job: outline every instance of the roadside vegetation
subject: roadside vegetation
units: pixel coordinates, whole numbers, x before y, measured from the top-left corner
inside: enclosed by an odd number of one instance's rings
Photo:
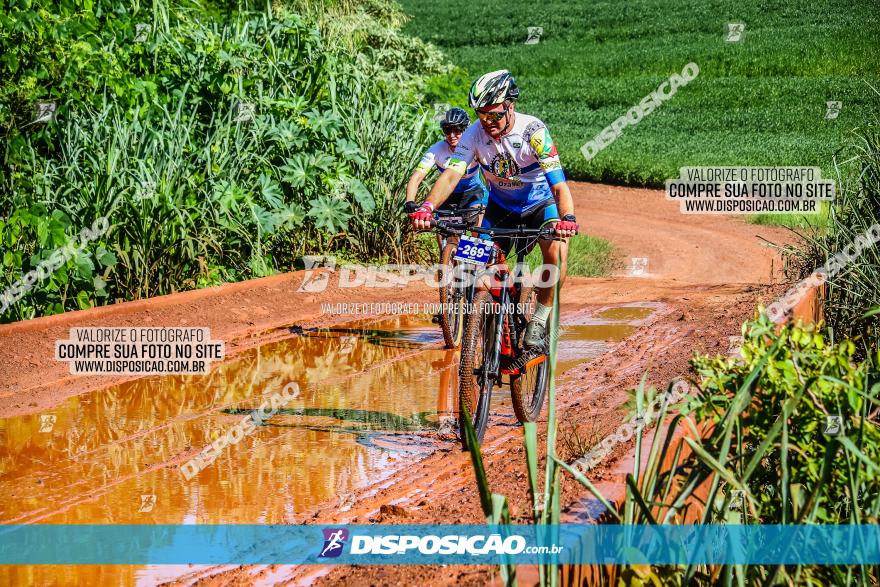
[[[574,430],[560,429],[561,455],[557,451],[557,416],[555,412],[555,385],[551,371],[545,468],[540,474],[536,424],[523,424],[532,520],[536,524],[560,523],[560,474],[570,474],[606,508],[600,521],[626,525],[684,524],[747,525],[871,525],[880,522],[880,354],[878,343],[880,255],[872,245],[840,271],[830,276],[824,298],[827,323],[776,325],[759,307],[755,318],[742,326],[743,341],[737,357],[695,355],[687,393],[679,401],[672,382],[664,396],[642,384],[632,392],[628,422],[635,422],[635,459],[620,502],[609,501],[574,462],[597,444],[597,439]],[[811,231],[800,248],[790,251],[790,275],[803,278],[880,221],[880,142],[876,125],[859,128],[845,157],[836,168],[839,175],[839,196],[829,211],[827,226]],[[877,585],[880,569],[875,565],[818,565],[805,563],[784,565],[606,565],[590,567],[589,585]],[[475,441],[471,448],[479,493],[488,524],[509,523],[507,497],[492,494]],[[541,585],[559,585],[559,576],[578,576],[579,568],[544,565],[540,570]],[[515,585],[516,566],[502,565],[501,574],[507,585]],[[551,338],[551,361],[556,352],[556,337]],[[597,545],[582,544],[588,556]]]
[[[838,189],[838,196],[830,210],[827,225],[823,230],[802,231],[806,244],[793,251],[793,277],[805,278],[816,268],[825,265],[830,258],[843,251],[858,239],[863,239],[871,227],[880,225],[880,124],[872,124],[854,131],[851,145],[835,158]],[[859,346],[861,356],[872,356],[877,352],[880,333],[880,287],[880,249],[875,241],[850,262],[844,264],[838,272],[827,280],[824,309],[831,335],[837,340],[851,339]],[[880,234],[880,229],[874,229],[875,234]]]
[[[595,277],[607,276],[622,268],[623,264],[619,253],[609,241],[587,235],[577,235],[569,239],[568,266],[568,275],[572,276]],[[540,249],[537,245],[525,258],[531,271],[544,263]]]
[[[880,513],[880,431],[877,418],[880,388],[873,359],[857,360],[855,343],[847,340],[831,345],[820,326],[785,326],[780,332],[764,315],[744,325],[744,341],[739,358],[697,356],[692,363],[699,381],[684,401],[668,409],[672,419],[650,431],[639,431],[636,442],[650,445],[648,460],[636,463],[627,479],[626,496],[610,513],[618,524],[753,524],[776,525],[830,524],[876,524]],[[880,573],[876,566],[793,565],[659,566],[625,566],[617,569],[617,577],[605,576],[609,583],[620,580],[628,584],[790,584],[875,585]],[[656,392],[639,388],[640,405],[645,406]],[[836,432],[828,417],[839,418],[840,429]],[[588,490],[599,496],[597,489],[583,478]]]
[[[431,139],[418,92],[427,76],[447,70],[440,54],[420,41],[398,34],[404,15],[386,0],[254,4],[217,1],[157,0],[146,5],[108,0],[79,3],[6,1],[0,19],[0,238],[2,245],[0,288],[7,291],[58,249],[77,241],[79,232],[105,217],[110,226],[51,273],[15,291],[25,295],[0,314],[3,322],[266,275],[291,268],[306,253],[336,254],[350,259],[408,261],[423,255],[400,213],[401,193],[409,172]]]
[[[437,49],[399,31],[408,18],[392,0],[290,0],[268,4],[214,0],[159,0],[146,4],[101,0],[87,3],[6,1],[0,17],[0,295],[0,323],[262,276],[298,267],[303,254],[335,255],[347,261],[377,262],[434,262],[433,237],[413,235],[401,210],[405,182],[425,148],[440,137],[428,95],[436,92],[452,68]],[[591,241],[586,254],[598,245],[596,261],[586,257],[584,273],[591,275],[608,265],[603,244]],[[105,221],[108,228],[82,240],[81,231]]]
[[[880,13],[871,4],[833,1],[756,3],[644,0],[633,2],[576,3],[553,0],[537,4],[523,0],[487,4],[455,0],[443,3],[400,0],[412,19],[405,29],[438,46],[460,69],[431,82],[437,99],[464,106],[464,92],[479,74],[502,68],[511,69],[521,87],[520,110],[544,119],[552,132],[570,178],[659,188],[667,178],[678,177],[681,165],[733,165],[820,166],[824,177],[833,177],[832,153],[845,143],[847,131],[876,114],[877,95],[866,82],[880,88]],[[579,148],[691,61],[699,65],[699,75],[632,128],[627,126],[620,137],[588,162]],[[745,27],[740,42],[725,42],[727,23],[744,23]],[[539,43],[526,45],[529,26],[543,28]],[[841,101],[838,117],[826,119],[827,101]]]

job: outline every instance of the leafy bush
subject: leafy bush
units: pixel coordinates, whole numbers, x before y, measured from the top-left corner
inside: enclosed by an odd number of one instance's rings
[[[756,319],[743,325],[741,358],[698,356],[691,362],[702,383],[673,406],[653,389],[645,389],[645,378],[634,392],[635,454],[632,474],[627,475],[624,499],[618,506],[608,501],[577,465],[564,462],[556,451],[555,385],[551,371],[544,487],[539,486],[536,424],[523,424],[532,518],[537,525],[559,523],[561,511],[559,472],[566,471],[591,492],[606,509],[607,520],[618,524],[760,524],[764,525],[875,524],[880,520],[880,379],[875,367],[880,358],[856,362],[854,342],[829,343],[821,326],[785,325],[780,329],[761,311]],[[597,566],[592,584],[658,585],[779,584],[877,585],[880,569],[875,566],[770,565],[674,566],[645,565]],[[468,436],[482,507],[489,523],[508,523],[506,496],[492,494],[471,425],[461,432]],[[560,567],[540,565],[540,585],[556,584]],[[508,564],[500,568],[506,584],[515,584],[515,567]],[[829,415],[841,418],[839,430],[828,429]],[[649,421],[661,423],[649,439],[646,430]],[[550,347],[551,365],[557,350],[555,336]],[[681,396],[671,384],[665,398]]]
[[[44,279],[10,310],[0,313],[2,320],[21,319],[115,299],[139,298],[268,273],[293,266],[300,255],[312,252],[335,253],[364,260],[410,261],[424,253],[404,224],[400,209],[403,185],[429,138],[416,91],[427,76],[445,70],[438,53],[416,40],[397,38],[403,16],[387,2],[294,3],[311,8],[297,13],[281,4],[253,13],[222,2],[154,2],[148,7],[108,0],[89,2],[33,2],[13,0],[0,17],[0,130],[4,138],[0,162],[0,220],[16,218],[15,255],[5,255],[0,288],[13,283],[32,267],[27,260],[49,256],[56,243],[34,238],[45,219],[57,212],[68,220],[63,229],[68,236],[96,218],[107,218],[111,228],[100,243],[116,260],[101,277],[101,289],[77,282],[68,287],[83,287],[69,297]],[[351,36],[329,31],[330,15],[347,16],[364,34]],[[34,106],[37,101],[54,101],[58,107],[51,122],[35,122]]]
[[[659,428],[652,438],[649,462],[636,464],[636,479],[629,476],[624,511],[635,513],[625,523],[684,523],[686,512],[696,508],[700,524],[877,524],[880,508],[880,430],[877,419],[880,402],[880,381],[871,361],[856,362],[854,342],[829,343],[821,327],[785,325],[780,331],[764,314],[743,326],[741,359],[699,356],[692,363],[702,382],[698,394],[688,396],[672,413],[678,412],[663,435]],[[800,565],[784,566],[745,566],[669,568],[655,567],[646,574],[669,579],[671,584],[714,584],[736,581],[740,584],[877,584],[878,567]],[[840,417],[842,425],[838,435],[826,427],[829,416]],[[690,438],[667,441],[682,424],[690,431]],[[645,569],[621,568],[621,577],[646,576]],[[709,490],[706,499],[695,497],[699,486]],[[682,459],[679,446],[686,443],[691,453]],[[660,468],[667,456],[672,456],[670,467]]]
[[[742,360],[702,356],[692,362],[702,381],[703,395],[692,400],[683,413],[690,414],[695,421],[719,424],[738,415],[732,427],[739,449],[731,453],[728,468],[754,498],[748,517],[756,523],[775,524],[807,519],[812,523],[862,523],[865,516],[877,516],[880,505],[880,469],[874,463],[880,462],[880,429],[876,420],[880,384],[868,361],[855,361],[856,344],[848,340],[831,345],[820,326],[785,326],[778,335],[774,333],[775,325],[764,317],[744,326],[745,341],[741,349]],[[830,416],[840,417],[844,428],[839,437],[823,433]],[[722,435],[714,435],[702,443],[705,450],[715,455],[721,450]],[[742,409],[734,404],[737,391],[746,403]],[[758,376],[749,384],[749,376],[755,371]]]
[[[64,308],[85,309],[97,303],[98,299],[108,297],[105,280],[118,261],[102,239],[78,239],[67,234],[72,231],[72,222],[62,210],[54,210],[51,214],[40,204],[34,204],[29,208],[20,208],[4,221],[0,221],[0,248],[2,252],[2,270],[5,275],[14,275],[20,267],[25,269],[20,278],[10,281],[6,294],[11,298],[0,298],[0,312],[15,316],[23,315],[37,307],[48,313],[62,312]],[[36,280],[41,280],[40,288],[30,289]],[[24,297],[26,301],[18,302],[18,297]]]

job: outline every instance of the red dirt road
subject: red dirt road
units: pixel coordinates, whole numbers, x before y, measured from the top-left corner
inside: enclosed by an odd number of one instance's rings
[[[648,258],[648,275],[660,279],[702,284],[769,283],[772,267],[779,268],[779,262],[773,263],[774,253],[762,238],[780,244],[789,240],[791,234],[781,229],[747,224],[742,216],[708,215],[685,215],[679,212],[679,203],[665,200],[662,192],[602,185],[574,183],[573,194],[578,217],[587,234],[608,240],[624,252],[627,259],[633,257]]]
[[[662,192],[577,183],[572,184],[578,218],[586,233],[610,240],[619,249],[627,265],[630,257],[648,257],[647,277],[569,278],[562,297],[563,320],[580,320],[608,307],[633,302],[653,302],[658,309],[638,331],[603,355],[568,371],[557,384],[561,438],[575,434],[607,436],[624,417],[620,407],[645,370],[649,370],[649,381],[659,387],[688,370],[687,361],[695,351],[727,353],[728,336],[739,334],[739,324],[753,314],[756,304],[773,300],[772,269],[782,266],[761,238],[780,244],[792,240],[784,229],[748,224],[738,217],[681,215],[677,203],[666,201]],[[120,381],[98,376],[70,377],[67,364],[54,360],[54,340],[67,338],[73,326],[208,326],[214,339],[225,340],[227,358],[262,344],[290,337],[289,325],[324,326],[354,317],[321,315],[321,303],[435,302],[436,293],[423,284],[391,289],[341,289],[333,285],[319,295],[297,292],[304,275],[300,272],[45,318],[0,327],[0,416],[5,418],[42,412],[74,395],[87,393]],[[439,440],[435,449],[394,472],[378,486],[367,484],[346,497],[348,507],[342,508],[338,497],[297,516],[297,522],[480,523],[482,519],[468,458],[459,451],[453,437]],[[291,567],[195,568],[174,573],[175,582],[208,584],[303,583],[316,573],[330,573],[318,581],[328,584],[484,584],[490,576],[488,569],[445,567],[303,569]],[[510,496],[514,517],[522,519],[527,504],[524,462],[520,432],[510,416],[510,427],[493,420],[484,450],[493,490]],[[562,500],[572,517],[583,508],[585,495],[573,481],[565,480]],[[608,465],[627,449],[622,445],[609,459]],[[606,471],[599,467],[593,480],[601,480]],[[177,466],[179,460],[170,459],[165,466]]]

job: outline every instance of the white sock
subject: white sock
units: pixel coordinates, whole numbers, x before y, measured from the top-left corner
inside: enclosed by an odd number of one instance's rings
[[[540,303],[536,303],[536,306],[533,317],[534,319],[539,321],[542,325],[546,326],[551,310],[551,308],[543,305]]]

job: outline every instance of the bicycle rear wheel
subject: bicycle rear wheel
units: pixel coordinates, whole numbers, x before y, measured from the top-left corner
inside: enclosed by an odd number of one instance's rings
[[[511,398],[515,414],[520,422],[532,422],[536,421],[542,409],[549,382],[549,349],[527,355],[522,345],[525,327],[518,329],[516,345],[519,357],[527,359],[520,369],[520,374],[511,376]],[[523,309],[521,325],[524,326],[533,315],[536,302],[536,290],[530,287],[525,287],[520,292],[519,301]]]
[[[493,301],[488,291],[479,291],[475,294],[472,304],[472,310],[466,316],[463,336],[459,377],[459,434],[464,450],[470,449],[464,432],[467,424],[466,411],[470,416],[470,421],[475,431],[478,442],[482,441],[487,425],[489,417],[492,387],[494,386],[497,369],[497,345],[494,317],[498,315],[492,312]]]
[[[441,305],[440,324],[446,348],[453,349],[458,347],[461,341],[464,324],[463,288],[455,286],[454,272],[455,268],[453,258],[457,248],[457,244],[448,242],[442,250],[438,280],[440,284],[440,301]]]

